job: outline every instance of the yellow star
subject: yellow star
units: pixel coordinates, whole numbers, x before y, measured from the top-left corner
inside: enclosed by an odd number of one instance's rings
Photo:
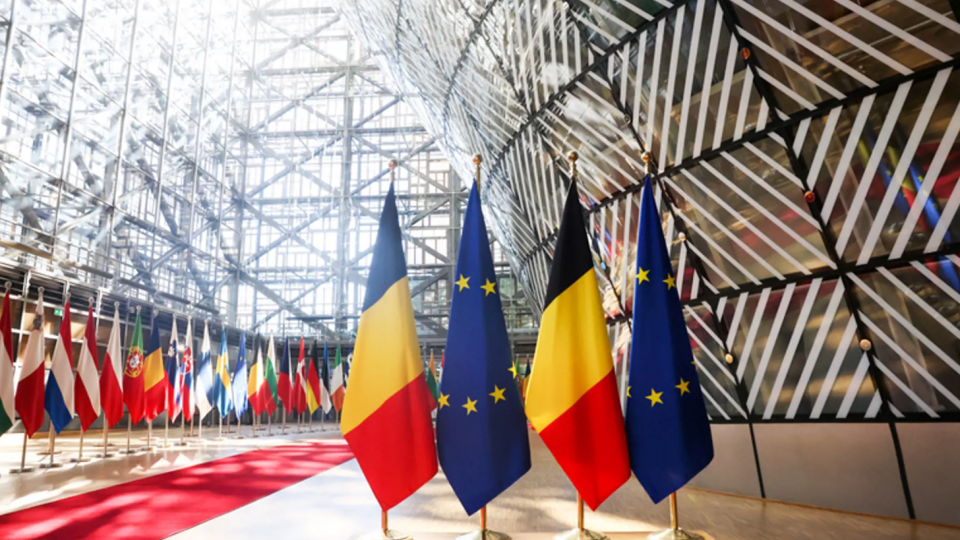
[[[504,392],[506,388],[502,389],[495,385],[495,389],[493,393],[488,394],[495,399],[495,404],[501,400],[505,400]]]
[[[638,268],[637,278],[638,282],[638,284],[643,282],[645,281],[649,281],[648,275],[650,271],[646,269],[646,271],[641,268]]]
[[[675,386],[676,388],[680,389],[681,395],[685,393],[689,393],[690,391],[688,387],[690,382],[689,381],[685,381],[681,378],[680,380],[680,384]]]
[[[675,280],[673,276],[669,274],[668,275],[667,279],[663,280],[663,282],[667,284],[668,288],[668,290],[672,288],[675,288]]]
[[[478,412],[476,408],[477,400],[471,400],[468,395],[466,404],[461,406],[467,410],[467,416],[472,412]]]
[[[465,277],[461,274],[459,280],[455,281],[455,285],[459,286],[459,291],[461,291],[465,288],[469,289],[469,287],[468,282],[470,278],[469,277]]]
[[[496,283],[494,282],[490,282],[487,278],[486,283],[486,284],[482,286],[482,288],[485,292],[485,296],[492,293],[496,295],[496,289],[495,291]]]
[[[512,364],[510,368],[507,370],[512,373],[514,380],[518,376],[516,364]]]
[[[628,398],[632,398],[631,391],[632,386],[628,386],[626,391],[627,395]]]
[[[449,398],[450,396],[441,392],[439,397],[438,404],[440,409],[441,409],[445,406],[449,406]]]
[[[652,408],[657,403],[663,404],[662,399],[661,401],[661,396],[663,392],[656,392],[651,388],[651,395],[646,397],[646,399],[650,399]]]

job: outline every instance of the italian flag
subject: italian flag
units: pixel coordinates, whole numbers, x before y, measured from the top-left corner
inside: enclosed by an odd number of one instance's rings
[[[341,411],[343,404],[345,394],[343,365],[340,345],[338,345],[331,375],[330,388],[331,400],[336,411]]]
[[[9,290],[5,295],[0,313],[0,436],[12,427],[15,416],[14,381],[15,373],[13,359],[12,320],[9,296]]]

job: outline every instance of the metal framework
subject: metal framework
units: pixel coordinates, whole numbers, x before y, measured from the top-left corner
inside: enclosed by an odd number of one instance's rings
[[[213,318],[233,326],[262,333],[318,335],[334,342],[350,342],[355,333],[382,199],[389,184],[387,160],[398,158],[397,188],[418,327],[426,344],[443,344],[461,218],[471,177],[458,178],[395,84],[347,29],[335,2],[280,0],[127,0],[111,2],[11,0],[0,8],[0,23],[6,31],[0,88],[0,114],[4,124],[0,149],[0,269],[20,283],[24,273],[102,288],[104,292]],[[493,244],[511,327],[530,328],[535,321],[497,243]]]

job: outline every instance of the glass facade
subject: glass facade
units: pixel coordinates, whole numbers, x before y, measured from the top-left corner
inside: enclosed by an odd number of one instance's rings
[[[472,174],[471,155],[483,153],[484,196],[492,227],[536,312],[542,305],[564,190],[569,183],[568,152],[578,151],[580,184],[617,360],[627,356],[640,193],[644,177],[643,152],[650,152],[652,177],[711,419],[717,422],[957,420],[960,402],[960,188],[960,75],[956,71],[960,40],[956,3],[941,0],[854,2],[843,0],[694,0],[675,2],[659,0],[348,0],[343,11],[355,32],[390,74],[461,176]]]

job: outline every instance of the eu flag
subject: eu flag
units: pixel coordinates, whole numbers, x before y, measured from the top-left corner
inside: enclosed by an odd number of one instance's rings
[[[709,464],[714,455],[710,426],[669,257],[667,253],[659,215],[652,193],[652,182],[648,177],[642,194],[633,314],[633,329],[626,415],[626,430],[632,470],[653,501],[657,503],[683,486]]]
[[[531,463],[526,420],[511,358],[511,352],[479,195],[475,185],[470,193],[465,215],[450,314],[444,369],[438,402],[437,428],[437,444],[439,461],[448,480],[468,515],[474,514],[527,472]]]

